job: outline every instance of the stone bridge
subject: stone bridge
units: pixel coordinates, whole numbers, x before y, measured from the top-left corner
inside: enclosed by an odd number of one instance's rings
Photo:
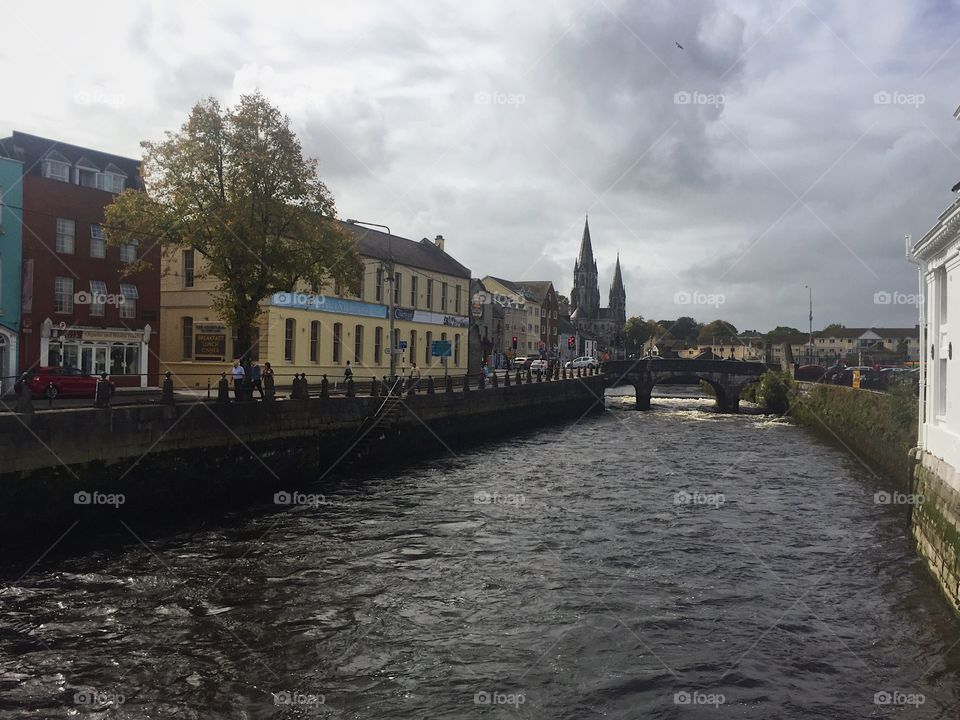
[[[718,408],[727,412],[737,412],[739,408],[740,393],[748,384],[759,381],[762,374],[768,370],[779,370],[779,366],[769,365],[765,363],[729,360],[661,359],[644,358],[637,360],[611,361],[603,363],[603,369],[606,379],[606,388],[632,384],[636,391],[637,409],[650,409],[652,389],[659,384],[697,384],[702,379],[714,389]]]

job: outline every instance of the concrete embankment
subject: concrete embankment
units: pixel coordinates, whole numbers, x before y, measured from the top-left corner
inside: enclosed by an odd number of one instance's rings
[[[473,444],[576,418],[603,408],[604,377],[596,376],[581,379],[407,397],[394,424],[375,431],[357,447],[358,431],[365,417],[376,411],[382,400],[373,396],[230,404],[199,403],[68,410],[26,416],[0,415],[0,537],[6,542],[21,541],[32,545],[55,539],[79,520],[83,531],[95,531],[102,524],[116,530],[119,520],[147,520],[160,523],[231,504],[269,499],[274,490],[293,490],[323,478],[363,473],[365,466],[429,457]],[[356,448],[363,447],[366,455],[362,465],[352,461]]]
[[[917,399],[908,391],[885,393],[856,390],[844,387],[809,384],[802,384],[800,388],[801,401],[794,404],[791,412],[794,417],[834,441],[839,440],[861,459],[869,463],[895,482],[895,491],[878,494],[882,501],[902,505],[909,516],[910,533],[916,542],[917,549],[955,610],[960,611],[960,473],[941,459],[915,448],[917,441]]]

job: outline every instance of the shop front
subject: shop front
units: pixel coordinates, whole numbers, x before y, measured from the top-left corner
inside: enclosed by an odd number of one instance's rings
[[[152,328],[148,325],[142,330],[112,329],[54,326],[48,320],[44,325],[41,336],[41,366],[63,366],[79,368],[83,373],[96,375],[107,373],[118,387],[146,387],[148,378],[149,341]]]
[[[0,325],[0,396],[12,392],[15,383],[17,372],[17,335],[11,330]]]

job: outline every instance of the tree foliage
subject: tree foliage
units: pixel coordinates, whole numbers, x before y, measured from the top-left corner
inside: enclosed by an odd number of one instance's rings
[[[674,320],[661,320],[657,323],[664,328],[666,338],[675,340],[687,345],[693,345],[697,343],[701,326],[694,318],[687,316],[682,316]]]
[[[252,327],[260,311],[260,302],[272,294],[291,290],[300,285],[319,286],[334,280],[355,293],[359,288],[363,266],[349,236],[332,221],[336,214],[333,197],[318,175],[316,159],[304,159],[299,140],[290,128],[289,119],[258,93],[242,96],[237,106],[225,109],[213,98],[198,103],[178,132],[168,132],[162,143],[143,142],[142,173],[146,190],[127,189],[106,210],[107,241],[116,245],[136,240],[169,248],[193,248],[205,261],[206,273],[219,281],[213,305],[220,318],[236,329],[239,348],[245,358],[252,346]]]
[[[718,319],[702,326],[698,335],[698,341],[702,344],[711,344],[715,341],[721,343],[735,342],[738,332],[735,326],[726,321]]]
[[[795,328],[788,326],[777,326],[775,329],[766,333],[764,337],[765,341],[772,343],[778,343],[783,341],[790,336],[800,334],[801,331]]]

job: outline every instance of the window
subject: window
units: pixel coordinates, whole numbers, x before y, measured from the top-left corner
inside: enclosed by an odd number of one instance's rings
[[[433,310],[433,288],[434,280],[427,278],[426,301],[426,310]]]
[[[354,357],[354,364],[362,364],[363,360],[363,325],[355,325],[355,332]]]
[[[90,316],[103,316],[107,290],[105,281],[90,280],[90,290],[91,294],[90,301]]]
[[[408,357],[410,358],[411,362],[415,362],[416,354],[417,330],[410,330],[410,336],[408,352]]]
[[[454,365],[459,367],[460,361],[460,353],[461,335],[457,333],[454,338]]]
[[[417,307],[418,283],[418,278],[416,275],[412,275],[410,285],[410,305],[413,309]]]
[[[193,248],[182,251],[183,273],[183,284],[184,288],[190,288],[194,287],[195,277],[195,267],[194,265],[195,257]]]
[[[56,251],[62,253],[73,254],[75,247],[75,221],[70,219],[58,218],[57,221],[56,244]]]
[[[310,346],[309,350],[310,358],[310,362],[314,363],[318,362],[319,349],[320,321],[311,321],[310,330]]]
[[[461,311],[461,286],[457,285],[455,287],[455,313],[460,315]]]
[[[123,345],[119,344],[113,344],[110,349],[110,375],[135,375],[140,373],[140,346],[136,344]]]
[[[397,271],[394,276],[394,305],[398,307],[401,303],[401,274]]]
[[[43,161],[42,166],[42,173],[43,177],[63,182],[69,182],[70,168],[69,163],[54,159],[48,158]]]
[[[106,246],[105,237],[102,226],[93,223],[90,227],[90,257],[95,258],[105,258],[105,254]]]
[[[137,314],[137,302],[139,298],[138,290],[136,286],[132,284],[121,283],[120,287],[123,300],[120,306],[120,317],[128,319],[136,318]]]
[[[293,362],[295,349],[295,337],[296,323],[294,318],[287,318],[285,321],[284,344],[284,360],[288,362]]]
[[[382,302],[383,298],[383,271],[381,267],[376,270],[375,287],[375,302]]]
[[[125,244],[120,246],[120,261],[124,263],[130,263],[135,261],[137,256],[137,249],[140,241],[134,240],[131,244]]]
[[[335,323],[333,327],[333,362],[337,363],[340,362],[341,356],[342,328],[342,323]]]
[[[119,193],[123,191],[125,184],[125,176],[120,173],[108,171],[103,173],[98,173],[96,179],[98,189],[104,190],[113,193]]]
[[[431,359],[431,351],[432,339],[433,333],[430,331],[426,331],[425,343],[424,364],[429,366]],[[428,289],[432,281],[428,280]]]
[[[444,282],[441,287],[441,312],[446,312],[447,308],[448,290],[448,283]]]
[[[383,328],[379,326],[375,328],[375,335],[374,360],[376,365],[382,365],[383,347]]]
[[[73,312],[74,295],[73,284],[73,279],[66,277],[55,277],[55,312],[69,314]]]
[[[193,324],[192,317],[185,316],[181,318],[182,359],[187,360],[192,359],[193,353]]]

